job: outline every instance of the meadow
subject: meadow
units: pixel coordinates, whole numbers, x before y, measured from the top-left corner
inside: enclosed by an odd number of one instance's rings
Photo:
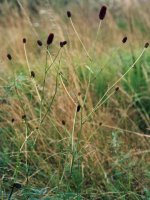
[[[128,1],[91,0],[61,1],[18,0],[14,1],[0,1],[0,84],[0,200],[74,200],[150,200],[150,194],[150,70],[150,52],[149,48],[150,36],[150,24],[149,20],[150,14],[148,1],[140,1],[136,0]]]

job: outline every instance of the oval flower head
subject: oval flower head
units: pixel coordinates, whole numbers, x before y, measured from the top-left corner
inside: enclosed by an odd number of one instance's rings
[[[48,45],[52,44],[54,38],[54,34],[52,33],[50,33],[47,39],[47,45],[50,46]]]
[[[70,18],[71,18],[72,15],[70,11],[67,11],[67,17]]]
[[[122,43],[126,43],[128,38],[126,36],[122,39]]]
[[[99,18],[100,20],[104,20],[105,16],[106,16],[107,8],[105,5],[103,5],[100,10],[99,14]]]

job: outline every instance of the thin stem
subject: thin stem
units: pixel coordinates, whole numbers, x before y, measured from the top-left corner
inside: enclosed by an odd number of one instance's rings
[[[14,186],[13,188],[12,186],[11,191],[9,195],[8,200],[11,200],[12,195],[14,190]]]
[[[139,60],[141,58],[145,51],[145,47],[139,56],[136,60],[129,68],[115,83],[109,88],[108,89],[100,100],[97,104],[97,105],[102,101],[112,88],[118,84],[126,75],[135,65]]]
[[[27,184],[28,182],[28,143],[27,145],[28,141],[28,129],[26,125],[26,133],[25,138],[26,136],[25,141],[25,152],[26,166],[26,170]]]
[[[31,76],[31,69],[29,63],[27,54],[26,50],[26,46],[24,43],[24,51],[27,64],[30,76]],[[39,99],[39,101],[41,101],[41,97],[38,90],[35,80],[32,78],[31,79],[32,81],[36,91],[37,95]]]
[[[71,144],[72,148],[72,152],[74,152],[74,136],[75,124],[76,122],[77,110],[75,106],[74,120],[73,118],[73,125],[71,137],[71,142],[72,146]]]
[[[98,102],[95,107],[88,115],[86,118],[86,119],[90,117],[98,108],[101,104],[102,101],[113,87],[117,85],[126,75],[135,65],[140,59],[144,53],[146,49],[145,47],[139,56],[136,60],[129,68],[115,83],[109,88],[107,90],[103,96]]]
[[[55,92],[50,103],[46,112],[40,122],[42,124],[47,115],[50,110],[54,100],[57,93],[58,85],[58,75],[56,78],[56,83]]]
[[[31,69],[29,63],[26,49],[26,45],[24,43],[23,47],[24,45],[24,51],[27,64],[27,65],[29,72],[30,73],[31,73]]]
[[[47,74],[50,69],[55,62],[57,58],[59,55],[61,48],[60,48],[57,53],[54,59],[53,61],[52,59],[52,63],[47,67],[47,54],[50,54],[48,50],[46,52],[46,63],[44,75],[43,85],[42,92],[42,96],[40,106],[40,122],[43,121],[42,118],[42,109],[44,98],[44,93],[46,81]]]
[[[79,153],[79,144],[81,137],[83,125],[83,108],[86,102],[87,96],[89,89],[91,81],[91,72],[89,75],[89,79],[87,88],[85,94],[82,107],[81,108],[81,114],[80,118],[81,116],[80,121],[80,129],[78,133],[78,139],[77,137],[78,140],[77,145],[77,149]]]
[[[53,61],[48,67],[46,70],[46,74],[47,74],[49,70],[55,62],[57,58],[58,57],[61,50],[61,48],[60,48],[57,53]]]
[[[68,91],[65,85],[61,76],[61,73],[60,75],[60,79],[64,89],[69,98],[75,106],[76,105],[78,105],[76,103],[71,96]]]
[[[28,184],[28,159],[27,144],[28,134],[29,130],[28,132],[29,129],[26,117],[25,120],[25,125],[26,129],[25,136],[25,152],[26,164],[26,168],[27,182]],[[20,96],[16,87],[16,81],[15,83],[15,90],[18,97],[19,102],[20,102],[22,108],[25,116],[26,116],[26,114],[23,103],[22,102]]]
[[[39,37],[30,19],[27,13],[26,12],[25,8],[23,6],[20,1],[21,0],[17,0],[17,2],[22,10],[23,10],[25,17],[27,18],[28,22],[30,25],[33,31],[37,38],[39,38]]]
[[[146,134],[133,131],[127,130],[128,129],[123,129],[116,127],[104,124],[100,125],[103,127],[104,127],[117,130],[126,132],[131,133],[133,134],[141,137],[145,137],[150,138],[150,135]]]
[[[116,91],[113,91],[113,92],[109,94],[107,98],[103,101],[100,103],[102,104],[100,104],[96,107],[94,108],[92,112],[88,114],[88,116],[84,118],[82,123],[84,124],[92,114],[106,102]]]
[[[92,49],[93,53],[94,53],[96,43],[97,43],[98,38],[101,27],[102,23],[102,20],[100,20],[99,23],[96,35],[95,41],[93,43],[92,47],[93,51]]]
[[[83,102],[83,106],[81,107],[84,107],[87,97],[90,86],[91,80],[91,74],[90,72],[88,84],[85,94]]]
[[[81,39],[80,38],[80,37],[75,27],[71,18],[70,17],[70,21],[75,33],[76,33],[77,36],[86,54],[91,61],[92,61],[92,59],[86,49]]]
[[[53,60],[51,54],[48,47],[47,48],[46,50],[47,52],[46,56],[48,54],[50,56],[51,62],[52,64]],[[47,62],[46,65],[47,67]],[[47,58],[46,59],[47,61]]]
[[[70,171],[71,175],[72,173],[72,171],[75,157],[75,152],[74,143],[74,139],[75,125],[76,123],[77,109],[75,105],[75,110],[73,122],[73,126],[71,136],[71,143],[72,157]]]
[[[118,47],[114,49],[111,53],[111,55],[108,60],[104,63],[103,67],[102,67],[97,71],[95,76],[92,78],[91,83],[95,81],[94,80],[98,77],[99,73],[103,71],[105,69],[106,65],[108,65],[111,59],[113,59],[115,53],[117,53],[120,48],[121,47]]]

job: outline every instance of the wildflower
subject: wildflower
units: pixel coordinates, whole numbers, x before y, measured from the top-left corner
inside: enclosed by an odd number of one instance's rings
[[[146,45],[143,47],[148,48],[149,47],[149,43],[148,42],[144,44]]]
[[[13,118],[12,117],[11,122],[14,123],[15,119]]]
[[[122,43],[126,43],[127,41],[127,37],[125,37],[122,39]]]
[[[106,14],[107,8],[106,6],[102,6],[99,13],[99,19],[102,20],[104,19]]]
[[[26,38],[23,38],[23,43],[26,44]]]
[[[52,33],[50,33],[47,39],[47,45],[50,46],[48,45],[52,44],[54,38],[54,34]]]
[[[10,61],[12,58],[11,54],[7,54],[7,57]]]
[[[79,112],[81,108],[81,107],[80,103],[77,107],[77,112]]]
[[[35,76],[35,72],[33,71],[31,71],[31,77],[34,78]]]
[[[66,124],[65,120],[62,120],[62,125],[65,125]]]
[[[26,120],[26,115],[22,115],[22,119],[25,120]]]
[[[71,18],[71,14],[72,15],[70,11],[67,11],[67,14],[68,18]]]
[[[42,42],[43,41],[37,40],[37,42],[38,46],[42,46],[43,45]]]
[[[120,88],[117,86],[115,89],[116,92],[119,91]]]
[[[62,41],[64,42],[60,42],[60,46],[61,48],[65,46],[67,43],[67,41]]]
[[[14,183],[12,187],[17,189],[21,189],[21,187],[22,187],[20,183]]]

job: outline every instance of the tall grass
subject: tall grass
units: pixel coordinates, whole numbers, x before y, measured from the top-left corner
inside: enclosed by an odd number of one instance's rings
[[[129,19],[125,20],[129,27],[126,31],[118,26],[113,11],[113,7],[108,3],[105,19],[98,13],[102,5],[90,3],[78,5],[72,4],[70,8],[57,8],[61,14],[51,7],[44,8],[38,7],[40,15],[31,17],[26,5],[18,1],[21,8],[21,15],[12,10],[10,15],[3,18],[4,27],[1,27],[1,71],[0,126],[0,193],[1,199],[90,199],[123,199],[150,199],[149,148],[150,107],[149,102],[149,61],[148,36],[146,32],[143,33],[136,23],[138,17],[142,27],[144,22],[146,31],[149,27],[148,20],[149,13],[145,15],[143,6],[143,13],[138,3],[133,5]],[[122,10],[121,17],[127,16],[128,10]],[[71,10],[71,16],[67,17],[67,10]],[[8,12],[6,4],[4,9]],[[92,4],[94,9],[89,9]]]

